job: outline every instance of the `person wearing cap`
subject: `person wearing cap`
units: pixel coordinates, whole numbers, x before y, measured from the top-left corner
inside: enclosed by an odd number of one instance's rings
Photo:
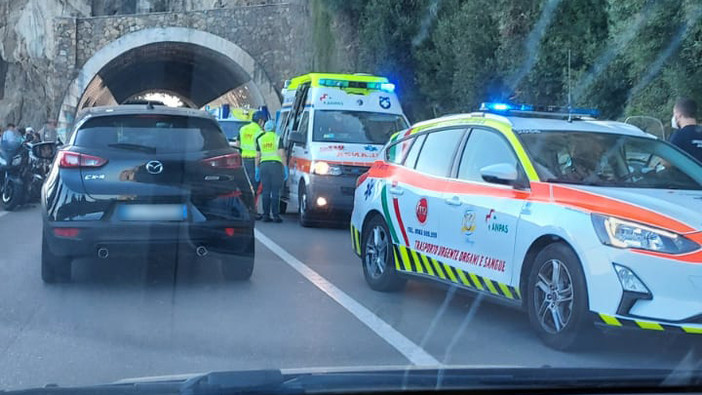
[[[246,173],[253,188],[256,199],[256,205],[258,200],[259,177],[255,176],[257,171],[256,164],[256,140],[263,132],[262,128],[266,121],[265,114],[260,111],[256,111],[252,116],[252,121],[240,128],[237,144],[241,150],[241,154]],[[260,220],[260,215],[257,214],[256,218]]]
[[[256,140],[256,178],[259,179],[262,185],[262,191],[263,221],[280,223],[282,220],[279,214],[280,206],[280,193],[284,182],[287,178],[288,170],[285,162],[286,157],[282,140],[277,135],[275,131],[275,122],[271,120],[264,123],[264,133],[259,136]]]
[[[257,184],[253,177],[256,168],[255,164],[256,152],[256,140],[263,132],[262,128],[266,121],[263,113],[257,110],[252,117],[252,122],[245,125],[240,129],[238,141],[238,145],[241,150],[241,155],[243,159],[246,171],[251,183],[256,190]]]

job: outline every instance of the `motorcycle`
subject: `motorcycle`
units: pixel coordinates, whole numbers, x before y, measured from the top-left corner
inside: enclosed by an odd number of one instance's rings
[[[0,150],[0,205],[7,211],[11,211],[22,205],[39,199],[42,185],[50,167],[50,160],[56,153],[56,144],[51,142],[43,143],[23,143],[13,151]]]

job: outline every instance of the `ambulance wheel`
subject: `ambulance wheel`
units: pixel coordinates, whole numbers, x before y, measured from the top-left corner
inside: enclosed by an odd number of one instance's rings
[[[317,226],[315,222],[311,220],[311,214],[308,205],[308,197],[306,188],[304,184],[300,185],[298,208],[299,206],[299,220],[300,224],[304,227],[312,227]]]
[[[547,246],[537,254],[528,278],[527,291],[527,307],[530,323],[543,342],[550,347],[559,350],[571,349],[579,345],[589,332],[593,322],[588,320],[588,300],[586,284],[580,261],[574,251],[564,243],[554,243]]]
[[[392,242],[388,228],[383,218],[379,216],[375,216],[367,225],[364,229],[362,237],[362,257],[364,277],[371,288],[377,291],[386,292],[398,291],[404,287],[406,280],[396,271],[395,266]]]

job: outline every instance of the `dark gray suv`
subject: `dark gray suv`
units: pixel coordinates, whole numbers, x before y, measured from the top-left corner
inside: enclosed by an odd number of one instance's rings
[[[71,277],[71,263],[73,258],[90,256],[103,259],[120,254],[142,254],[146,251],[176,246],[192,253],[193,258],[210,254],[221,257],[222,275],[229,280],[247,280],[252,274],[254,262],[254,197],[238,149],[231,147],[215,119],[203,111],[146,104],[93,108],[79,116],[68,142],[58,153],[42,190],[43,222],[42,277],[45,282],[69,281]]]

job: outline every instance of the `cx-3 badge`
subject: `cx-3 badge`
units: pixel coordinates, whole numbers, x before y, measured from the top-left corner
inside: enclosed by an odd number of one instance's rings
[[[156,175],[162,173],[163,169],[163,165],[161,162],[157,161],[153,160],[155,161],[149,161],[145,166],[147,171],[151,174]]]

